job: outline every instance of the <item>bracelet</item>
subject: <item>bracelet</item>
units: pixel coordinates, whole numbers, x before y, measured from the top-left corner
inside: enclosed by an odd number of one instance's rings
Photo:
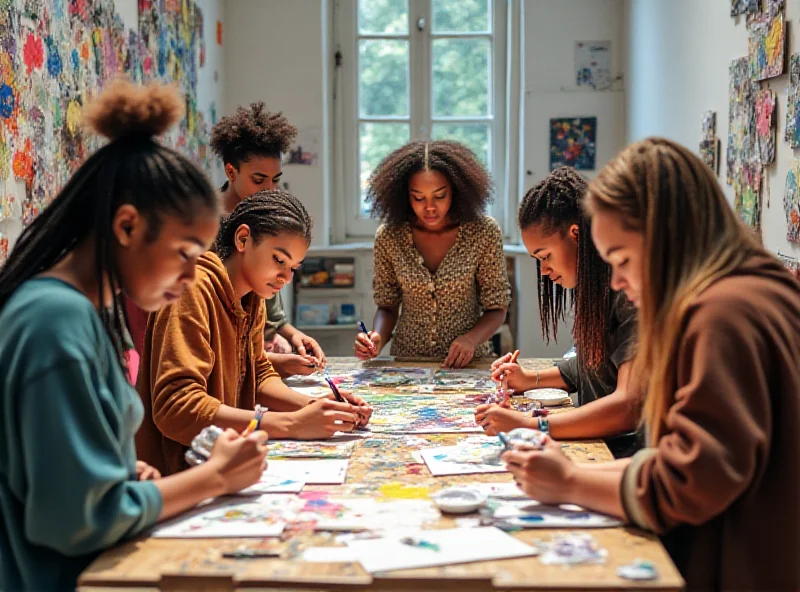
[[[264,414],[268,411],[267,407],[256,404],[255,409],[255,414],[256,426],[255,430],[260,430],[260,423]]]
[[[539,427],[539,431],[543,432],[544,433],[549,434],[549,420],[545,417],[539,417],[538,420]]]

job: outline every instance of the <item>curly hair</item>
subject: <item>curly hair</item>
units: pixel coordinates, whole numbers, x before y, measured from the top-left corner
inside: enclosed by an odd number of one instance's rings
[[[372,216],[382,219],[388,226],[395,226],[416,220],[409,198],[409,182],[414,173],[421,171],[437,171],[445,175],[452,187],[452,203],[449,214],[452,220],[459,223],[474,220],[481,215],[492,198],[493,187],[490,175],[474,153],[467,146],[454,141],[440,140],[427,142],[414,141],[390,153],[375,169],[369,179],[366,199],[371,205]]]
[[[224,260],[234,253],[234,239],[237,229],[244,224],[248,225],[254,241],[258,242],[265,235],[276,236],[282,233],[295,234],[304,237],[308,244],[311,240],[312,221],[307,211],[299,200],[288,192],[281,190],[269,190],[256,193],[241,201],[229,216],[223,218],[213,250]]]
[[[222,158],[223,162],[238,167],[241,162],[246,162],[253,156],[273,157],[280,158],[281,154],[287,151],[297,135],[297,130],[280,112],[274,113],[267,111],[264,102],[251,103],[249,108],[238,107],[234,115],[223,117],[212,129],[211,146],[215,153]]]
[[[579,233],[576,288],[572,290],[566,290],[541,274],[541,263],[537,258],[538,291],[543,337],[549,342],[551,335],[557,335],[559,321],[565,321],[568,300],[575,313],[573,333],[579,360],[583,366],[595,372],[601,370],[606,357],[606,337],[608,321],[613,303],[610,287],[610,267],[602,260],[591,238],[590,220],[582,210],[581,201],[588,188],[587,181],[571,167],[558,167],[526,194],[520,206],[518,217],[519,227],[524,230],[534,224],[540,225],[543,234],[549,235],[555,232],[565,233],[572,224],[579,226]]]

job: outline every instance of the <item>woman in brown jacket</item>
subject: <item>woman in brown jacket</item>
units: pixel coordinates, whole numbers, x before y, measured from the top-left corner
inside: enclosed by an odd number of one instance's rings
[[[346,394],[350,401],[341,403],[328,399],[314,400],[287,387],[274,370],[264,350],[265,299],[271,298],[288,282],[304,258],[310,241],[311,221],[304,207],[295,197],[281,190],[259,192],[243,201],[223,220],[214,251],[204,254],[198,262],[196,281],[173,305],[150,316],[147,327],[138,388],[145,407],[145,420],[136,437],[138,455],[166,475],[187,468],[183,455],[189,443],[205,426],[214,425],[243,432],[253,418],[256,403],[270,410],[260,423],[271,439],[314,439],[331,437],[336,431],[348,431],[368,420],[371,410],[359,398]]]
[[[691,590],[800,590],[800,504],[800,285],[752,236],[736,218],[711,170],[688,150],[665,139],[649,139],[625,149],[590,185],[585,204],[592,219],[592,235],[599,252],[612,266],[612,289],[623,290],[638,309],[639,341],[632,376],[642,377],[645,396],[643,420],[649,446],[630,459],[589,467],[569,461],[552,440],[540,451],[511,451],[503,457],[527,494],[545,503],[568,502],[624,518],[635,525],[659,533]]]

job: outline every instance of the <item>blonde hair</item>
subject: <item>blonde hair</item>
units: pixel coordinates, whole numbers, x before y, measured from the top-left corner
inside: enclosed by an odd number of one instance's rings
[[[729,274],[754,254],[767,254],[750,232],[740,221],[727,202],[714,174],[696,155],[682,146],[664,138],[650,138],[627,147],[590,183],[585,203],[588,214],[607,212],[620,217],[624,227],[643,234],[644,246],[642,288],[638,313],[639,341],[632,374],[646,393],[642,419],[649,432],[651,445],[655,445],[663,434],[665,417],[674,400],[677,374],[677,351],[688,310],[697,294],[719,279]]]

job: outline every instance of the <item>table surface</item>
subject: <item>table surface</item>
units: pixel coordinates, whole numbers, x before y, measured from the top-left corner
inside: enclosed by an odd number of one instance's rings
[[[404,590],[447,589],[472,590],[599,590],[624,589],[681,590],[683,581],[657,537],[634,528],[620,527],[607,529],[586,529],[608,553],[606,564],[570,566],[544,565],[535,557],[397,571],[372,577],[358,563],[336,564],[307,563],[297,558],[305,548],[313,546],[335,546],[334,533],[294,532],[277,546],[285,553],[282,558],[237,560],[221,558],[222,553],[245,546],[259,546],[259,539],[210,539],[178,540],[139,538],[104,552],[80,577],[80,590],[87,592],[111,592],[115,590],[200,590],[281,589],[324,590],[337,589]],[[411,485],[417,495],[432,494],[444,487],[466,483],[511,481],[510,474],[504,473],[435,477],[411,455],[415,450],[425,446],[406,446],[407,435],[379,434],[360,443],[352,455],[345,484],[340,486],[306,486],[305,491],[324,491],[334,495],[400,498]],[[614,460],[603,441],[577,441],[563,444],[565,453],[574,460],[600,462]],[[647,559],[656,566],[660,578],[651,582],[637,582],[621,579],[615,571],[637,558]],[[553,534],[566,531],[551,529],[531,529],[511,533],[522,541],[548,540]],[[414,435],[427,440],[431,446],[451,445],[464,438],[465,434]],[[369,365],[438,367],[431,361],[372,361]],[[331,373],[360,364],[353,358],[329,358]],[[520,360],[522,366],[541,369],[552,366],[553,360]],[[446,528],[456,526],[452,518],[444,516],[433,528]],[[478,360],[471,363],[470,368],[488,368],[489,360]]]

